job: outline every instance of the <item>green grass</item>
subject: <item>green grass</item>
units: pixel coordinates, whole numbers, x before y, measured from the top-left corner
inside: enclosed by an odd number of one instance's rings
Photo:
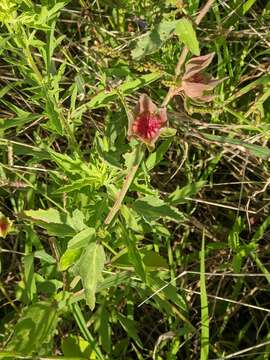
[[[0,284],[0,359],[72,359],[145,360],[268,359],[270,352],[269,291],[269,221],[270,49],[270,1],[213,1],[199,24],[197,15],[206,1],[112,1],[2,0],[0,6],[0,242],[1,277]],[[128,135],[129,123],[133,122],[133,111],[142,93],[147,94],[158,108],[165,105],[169,123],[155,144],[146,145]],[[215,52],[214,60],[205,69],[209,76],[224,80],[214,88],[214,99],[208,102],[191,99],[184,93],[182,79],[186,63],[200,51],[201,56]]]

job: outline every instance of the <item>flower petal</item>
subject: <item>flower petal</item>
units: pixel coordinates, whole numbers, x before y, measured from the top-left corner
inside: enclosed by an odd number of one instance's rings
[[[154,113],[157,111],[157,107],[152,101],[146,94],[142,94],[140,97],[138,102],[135,107],[134,112],[134,116],[135,118],[140,114],[145,112]]]
[[[203,96],[204,91],[205,91],[209,90],[207,85],[202,83],[194,83],[186,81],[183,81],[182,83],[182,87],[186,95],[191,98],[197,98]]]
[[[185,68],[185,72],[182,79],[185,80],[186,80],[191,77],[200,72],[208,66],[212,61],[215,54],[214,52],[211,53],[203,56],[195,57],[191,58],[186,64]]]
[[[186,81],[182,81],[182,88],[185,93],[188,97],[196,99],[200,99],[204,101],[211,101],[213,98],[213,96],[205,95],[204,94],[205,91],[210,91],[214,89],[214,87],[223,81],[223,80],[224,79],[220,80],[211,79],[204,83],[192,82],[191,82],[187,80]]]
[[[166,108],[160,108],[158,112],[158,113],[160,120],[160,121],[162,125],[166,123],[167,121],[167,112]]]
[[[5,238],[8,233],[10,232],[13,221],[12,221],[7,217],[6,217],[0,213],[0,237],[1,237]]]
[[[223,79],[218,79],[220,80],[214,79],[210,79],[212,80],[208,81],[208,86],[211,87],[211,90],[215,88],[216,86],[224,81],[224,77]]]
[[[148,145],[153,145],[158,138],[160,134],[160,130],[164,125],[167,121],[167,117],[166,108],[157,109],[157,107],[147,95],[143,94],[140,98],[134,110],[133,120],[130,122],[128,132],[128,137],[134,137],[140,140]]]

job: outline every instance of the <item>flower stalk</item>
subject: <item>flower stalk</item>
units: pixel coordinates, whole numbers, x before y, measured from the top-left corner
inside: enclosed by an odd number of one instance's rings
[[[104,222],[104,226],[109,226],[112,221],[119,210],[126,194],[135,176],[144,155],[144,147],[142,144],[138,144],[136,148],[135,153],[133,164],[130,169],[126,177],[123,185],[120,191],[117,196],[116,200],[114,204],[110,210]]]

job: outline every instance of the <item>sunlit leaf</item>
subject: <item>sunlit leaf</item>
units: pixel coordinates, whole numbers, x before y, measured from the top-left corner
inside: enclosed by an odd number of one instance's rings
[[[181,18],[183,19],[178,20],[177,25],[176,23],[175,31],[179,38],[188,48],[194,55],[199,56],[200,52],[199,44],[197,39],[195,30],[193,28],[191,21],[186,18]]]
[[[82,255],[80,260],[79,267],[79,274],[80,274],[85,292],[86,303],[87,303],[91,310],[93,310],[95,306],[95,295],[98,282],[102,279],[101,275],[104,267],[105,261],[105,253],[102,245],[98,243],[90,243]]]
[[[8,351],[15,351],[20,354],[29,355],[33,353],[42,353],[43,344],[51,340],[55,332],[58,320],[58,313],[56,305],[47,301],[40,301],[25,308],[23,315],[18,321],[15,326],[14,332],[10,340],[5,349]]]
[[[71,236],[75,234],[75,230],[73,227],[72,219],[69,215],[65,213],[61,213],[55,209],[51,208],[46,210],[41,209],[37,210],[30,210],[24,211],[24,214],[28,219],[33,221],[37,225],[47,230],[50,235],[61,236]]]
[[[79,259],[83,251],[83,249],[78,247],[79,248],[68,248],[61,257],[60,261],[59,266],[60,271],[64,271],[68,269],[68,268],[76,263]]]
[[[91,357],[91,353],[92,353],[90,344],[85,340],[82,337],[73,335],[70,335],[62,339],[62,342],[61,347],[65,357],[71,358],[76,357],[78,357],[82,359],[95,359],[95,357]]]

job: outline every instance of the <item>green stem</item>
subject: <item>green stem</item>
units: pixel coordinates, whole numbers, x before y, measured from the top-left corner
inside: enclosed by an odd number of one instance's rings
[[[126,177],[122,188],[118,194],[115,202],[104,222],[104,225],[107,226],[111,223],[113,219],[119,210],[126,194],[134,178],[144,154],[144,150],[141,144],[139,144],[136,149],[134,162],[128,173]]]
[[[9,295],[6,291],[4,287],[0,281],[0,290],[4,296],[8,301],[8,303],[12,306],[14,310],[18,313],[20,312],[18,308],[13,301],[9,296]]]

